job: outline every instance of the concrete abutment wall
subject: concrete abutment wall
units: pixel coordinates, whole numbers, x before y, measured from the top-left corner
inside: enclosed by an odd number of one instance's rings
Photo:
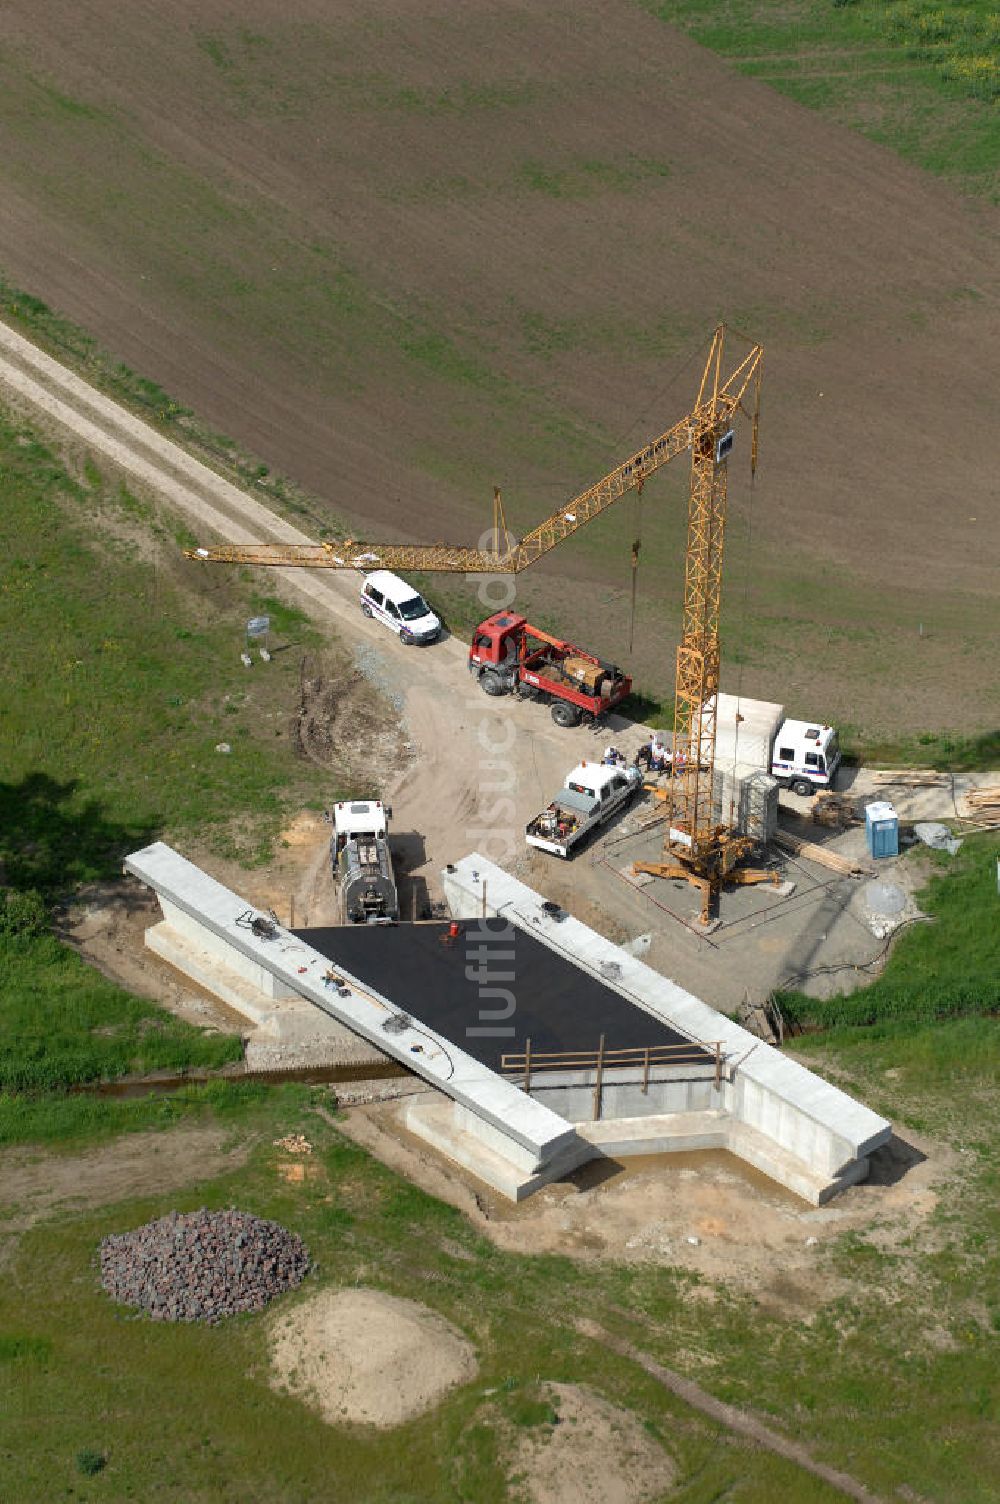
[[[665,1080],[644,1096],[638,1083],[621,1080],[621,1073],[607,1072],[601,1119],[647,1123],[677,1115],[725,1113],[727,1147],[809,1200],[820,1201],[867,1173],[868,1156],[891,1137],[891,1123],[769,1045],[569,915],[544,908],[544,897],[474,852],[443,875],[446,898],[455,917],[477,920],[485,912],[527,930],[535,939],[554,948],[651,1015],[697,1042],[721,1041],[725,1065],[722,1093],[705,1080]],[[593,1118],[593,1072],[588,1072],[557,1086],[551,1076],[532,1075],[531,1095],[582,1127]],[[625,1153],[623,1134],[616,1153]]]

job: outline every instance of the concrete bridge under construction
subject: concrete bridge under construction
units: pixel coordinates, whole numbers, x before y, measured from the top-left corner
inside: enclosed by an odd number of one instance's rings
[[[816,1206],[867,1175],[869,1156],[891,1137],[891,1123],[745,1030],[476,853],[448,866],[441,878],[452,919],[428,924],[288,930],[161,842],[128,856],[125,869],[157,895],[163,917],[145,936],[153,951],[251,1022],[275,1031],[327,1028],[399,1062],[434,1089],[399,1103],[404,1126],[512,1201],[519,1200],[593,1158],[723,1148]]]

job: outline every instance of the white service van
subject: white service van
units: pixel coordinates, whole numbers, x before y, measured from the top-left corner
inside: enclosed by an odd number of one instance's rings
[[[433,642],[440,634],[442,624],[417,591],[391,571],[379,570],[366,575],[360,598],[362,611],[366,616],[379,620],[396,632],[404,644],[423,644]]]

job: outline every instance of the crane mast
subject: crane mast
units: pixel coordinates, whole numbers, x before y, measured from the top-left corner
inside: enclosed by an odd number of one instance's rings
[[[752,850],[752,840],[713,822],[716,710],[720,676],[720,610],[727,499],[728,455],[733,439],[731,424],[744,392],[753,380],[755,401],[752,417],[751,470],[756,468],[762,350],[756,346],[741,369],[746,379],[738,399],[733,402],[729,383],[720,383],[724,330],[717,328],[706,363],[695,409],[698,419],[691,441],[691,470],[681,639],[676,657],[673,761],[667,800],[667,827],[663,862],[634,864],[634,872],[687,879],[702,893],[701,921],[708,922],[713,898],[725,877],[743,884],[769,880],[770,874],[738,866]]]
[[[751,468],[755,470],[763,349],[756,343],[727,375],[723,370],[725,330],[720,324],[713,335],[695,404],[689,413],[516,541],[508,535],[498,491],[494,498],[493,548],[485,549],[449,544],[389,544],[358,542],[224,544],[185,550],[187,557],[201,561],[284,567],[392,569],[438,572],[515,574],[523,571],[630,492],[640,491],[648,478],[683,451],[692,451],[681,639],[677,651],[675,681],[674,761],[667,798],[668,816],[663,862],[634,864],[634,871],[690,880],[702,893],[702,919],[707,921],[713,896],[724,878],[749,884],[770,876],[740,866],[752,847],[749,839],[713,823],[713,787],[720,660],[720,608],[727,500],[727,462],[737,413],[742,410],[752,423]],[[744,408],[744,397],[754,387],[753,412]]]

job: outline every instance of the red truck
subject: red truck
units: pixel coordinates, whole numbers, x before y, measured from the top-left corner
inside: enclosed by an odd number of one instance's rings
[[[524,617],[504,610],[495,614],[477,626],[469,652],[468,667],[486,694],[496,696],[512,693],[524,698],[550,702],[552,719],[560,726],[572,727],[584,720],[594,721],[622,702],[631,691],[631,679],[616,666],[609,664],[569,642],[562,641],[529,624]]]

